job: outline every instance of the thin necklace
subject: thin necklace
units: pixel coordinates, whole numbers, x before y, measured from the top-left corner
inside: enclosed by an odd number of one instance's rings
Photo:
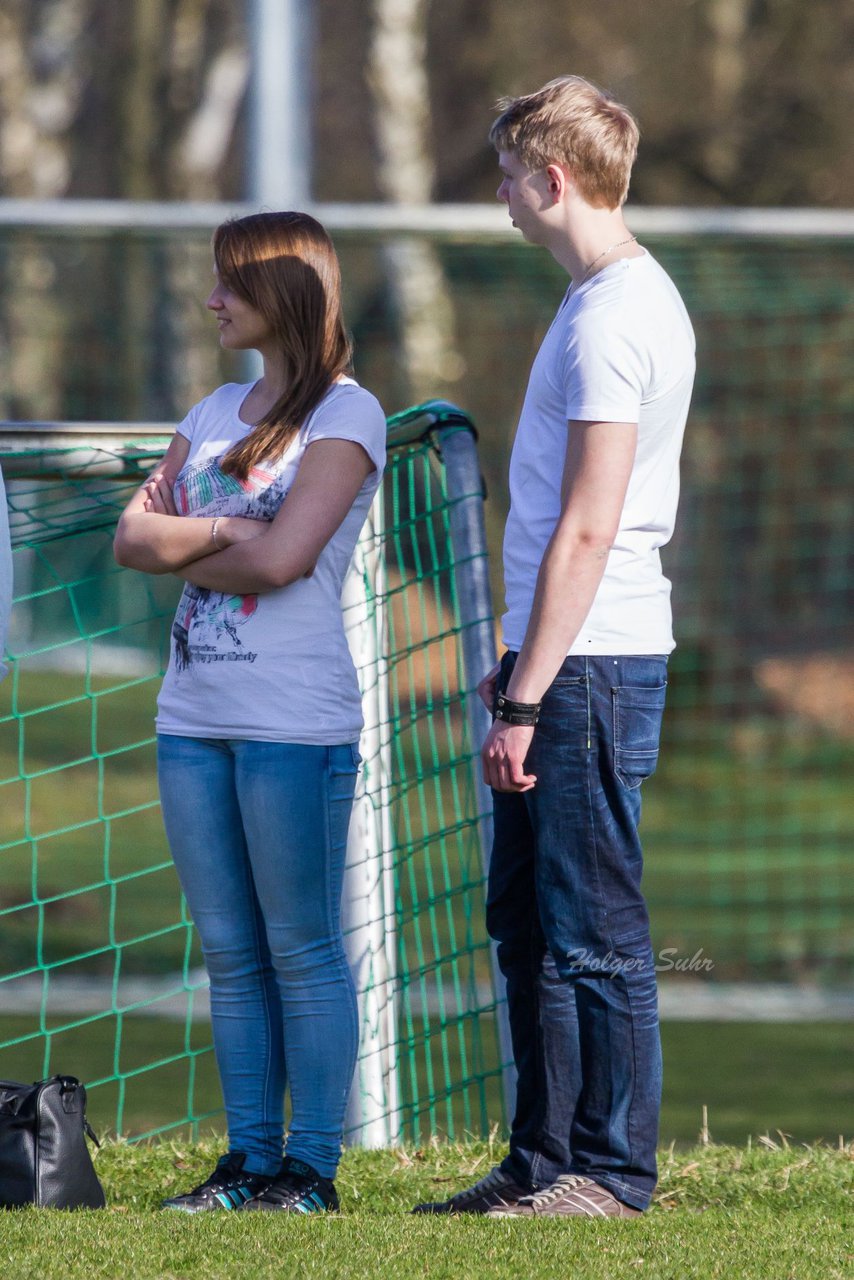
[[[590,262],[578,283],[578,287],[586,281],[587,277],[594,266],[603,258],[617,248],[622,247],[637,240],[637,236],[634,235],[626,239],[610,246]]]

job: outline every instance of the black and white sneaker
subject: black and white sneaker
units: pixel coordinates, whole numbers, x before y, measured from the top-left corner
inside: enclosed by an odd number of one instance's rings
[[[414,1214],[486,1214],[496,1209],[509,1207],[532,1195],[532,1189],[521,1185],[498,1165],[472,1186],[453,1195],[445,1201],[420,1203],[410,1211]]]
[[[311,1166],[293,1157],[285,1157],[280,1171],[267,1187],[256,1195],[243,1206],[244,1211],[282,1211],[306,1215],[311,1213],[337,1211],[340,1206],[334,1183],[323,1177]]]
[[[244,1153],[232,1152],[220,1158],[212,1174],[203,1182],[190,1192],[165,1199],[161,1207],[188,1213],[195,1213],[213,1210],[231,1210],[242,1209],[248,1201],[265,1189],[272,1180],[269,1176],[242,1171],[246,1158]]]

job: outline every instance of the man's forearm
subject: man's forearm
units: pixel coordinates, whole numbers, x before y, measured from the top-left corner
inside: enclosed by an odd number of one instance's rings
[[[553,538],[546,551],[539,571],[531,614],[525,638],[507,689],[508,696],[517,701],[533,703],[539,702],[555,676],[587,618],[604,573],[611,544],[577,537],[572,539]]]

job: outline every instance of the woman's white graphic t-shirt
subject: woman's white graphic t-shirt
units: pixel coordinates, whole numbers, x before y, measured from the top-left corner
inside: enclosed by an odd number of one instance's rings
[[[322,551],[312,576],[261,594],[233,595],[185,584],[173,624],[169,665],[158,700],[157,730],[162,733],[205,738],[246,739],[328,745],[357,741],[363,724],[359,687],[345,632],[341,604],[342,583],[385,465],[386,420],[377,399],[349,378],[332,386],[279,459],[253,468],[245,481],[223,472],[219,463],[231,447],[252,429],[238,415],[252,384],[226,384],[195,406],[176,430],[190,441],[189,454],[172,490],[179,514],[190,517],[241,516],[271,520],[285,500],[307,446],[318,439],[344,439],[360,443],[374,464],[346,518]]]

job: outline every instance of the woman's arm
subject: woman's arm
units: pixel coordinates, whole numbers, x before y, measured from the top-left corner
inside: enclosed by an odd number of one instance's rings
[[[171,496],[172,486],[189,453],[189,440],[176,433],[159,466],[149,479],[135,492],[119,520],[114,540],[114,554],[118,564],[154,574],[163,574],[177,570],[194,560],[208,556],[241,540],[258,537],[267,526],[267,522],[237,517],[221,517],[217,520],[215,545],[212,535],[213,519],[177,515]]]
[[[293,483],[274,520],[265,526],[259,537],[235,544],[218,554],[184,566],[179,575],[197,586],[234,594],[262,593],[283,587],[311,573],[322,551],[346,517],[374,464],[361,444],[341,439],[320,439],[307,447]]]

